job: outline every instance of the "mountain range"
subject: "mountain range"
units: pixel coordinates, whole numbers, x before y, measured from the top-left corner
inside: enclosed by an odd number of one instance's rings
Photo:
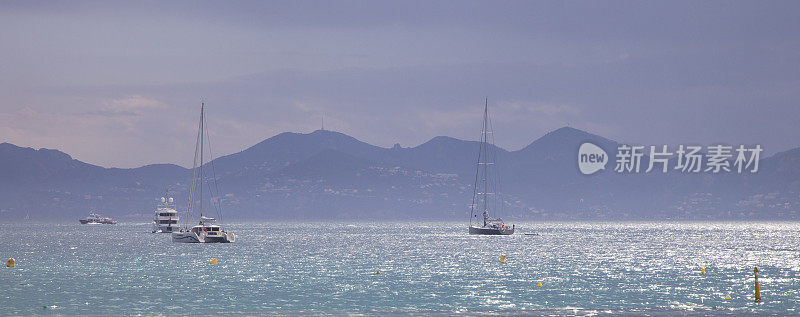
[[[335,131],[319,130],[310,133],[281,133],[239,152],[214,159],[206,165],[207,177],[216,179],[220,191],[213,199],[220,201],[226,220],[418,219],[467,219],[476,180],[476,160],[479,143],[440,136],[415,147],[377,147]],[[794,220],[800,218],[800,147],[761,159],[758,173],[683,173],[671,169],[667,172],[616,173],[613,168],[619,142],[570,127],[564,127],[546,134],[520,150],[510,151],[492,146],[500,181],[502,206],[492,212],[507,219],[552,220],[661,220],[665,219],[716,220],[739,219]],[[58,150],[25,148],[2,142],[0,149],[0,220],[11,221],[27,218],[42,220],[63,220],[76,219],[94,211],[124,220],[148,220],[158,200],[168,188],[182,211],[186,208],[191,170],[173,164],[156,164],[130,169],[106,168],[81,162]],[[583,142],[590,142],[604,149],[611,159],[607,169],[592,175],[582,175],[577,168],[577,149]],[[646,155],[642,163],[645,168],[649,159]]]

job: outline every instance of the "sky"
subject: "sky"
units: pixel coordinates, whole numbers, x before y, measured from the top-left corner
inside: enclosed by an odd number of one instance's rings
[[[375,145],[414,147],[440,134],[475,141],[480,135],[483,100],[488,97],[497,146],[516,151],[550,131],[567,125],[625,143],[649,145],[677,144],[760,144],[768,155],[800,146],[800,3],[785,1],[215,1],[0,1],[0,141],[28,147],[59,149],[80,160],[105,167],[135,167],[159,162],[191,166],[201,99],[207,104],[207,119],[215,156],[235,153],[281,132],[310,132],[319,128],[324,116],[325,127]]]

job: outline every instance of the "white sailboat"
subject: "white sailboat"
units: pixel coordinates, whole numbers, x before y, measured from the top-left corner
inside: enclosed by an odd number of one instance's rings
[[[489,168],[496,163],[494,159],[496,155],[492,137],[488,136],[493,133],[488,113],[488,97],[485,103],[482,132],[477,162],[473,198],[470,213],[470,217],[469,234],[486,235],[509,235],[513,234],[515,230],[515,226],[507,227],[501,218],[491,218],[489,212],[489,208],[502,208],[502,200],[497,192],[490,192],[494,189],[497,190],[499,186],[493,183],[498,182],[497,175],[491,176],[492,170]],[[494,200],[494,204],[489,203],[490,200]],[[481,215],[482,219],[477,218]]]
[[[204,156],[205,128],[204,103],[201,103],[201,110],[197,141],[195,152],[194,163],[185,224],[178,232],[172,232],[172,242],[189,243],[230,243],[235,242],[235,236],[233,232],[226,231],[222,226],[215,224],[216,218],[207,217],[203,215],[203,193],[204,173],[203,169],[204,161]],[[189,224],[193,210],[197,212],[199,216],[199,223],[189,228]],[[193,206],[196,194],[198,197],[197,206]],[[220,210],[219,200],[216,200],[218,213]],[[214,181],[216,188],[216,177],[213,177]],[[212,157],[210,161],[214,161]]]

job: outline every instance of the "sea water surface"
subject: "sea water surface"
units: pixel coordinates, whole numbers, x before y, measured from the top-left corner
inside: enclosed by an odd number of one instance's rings
[[[343,222],[339,223],[235,223],[227,226],[238,235],[235,244],[172,244],[169,234],[152,234],[148,223],[108,225],[50,224],[4,224],[0,258],[15,257],[17,267],[0,269],[0,315],[62,314],[300,314],[459,314],[463,313],[604,315],[610,313],[797,314],[800,307],[800,223],[686,223],[676,222],[628,223],[576,222],[520,223],[514,236],[470,236],[464,223]],[[753,267],[758,266],[762,303],[754,303]],[[500,255],[506,255],[506,264],[498,262]],[[216,257],[219,264],[211,265],[209,261]]]

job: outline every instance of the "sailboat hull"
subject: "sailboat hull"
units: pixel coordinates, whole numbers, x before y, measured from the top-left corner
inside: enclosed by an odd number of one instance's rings
[[[511,228],[503,228],[481,227],[475,227],[469,226],[469,234],[484,235],[510,235],[514,233],[516,227],[512,226]]]

